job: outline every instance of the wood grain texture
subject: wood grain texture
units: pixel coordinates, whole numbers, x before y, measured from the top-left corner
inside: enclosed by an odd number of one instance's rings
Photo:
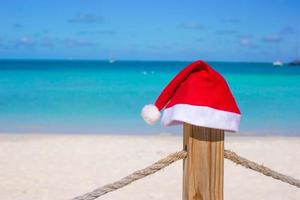
[[[195,126],[188,124],[184,124],[184,135],[183,144],[188,153],[187,157],[183,162],[183,200],[223,200],[223,188],[224,166],[224,131],[222,130]]]

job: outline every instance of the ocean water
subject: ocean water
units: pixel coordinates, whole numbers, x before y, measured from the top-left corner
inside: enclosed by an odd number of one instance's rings
[[[144,123],[140,116],[140,110],[145,103],[153,103],[160,92],[169,81],[175,75],[190,62],[150,61],[120,61],[110,64],[106,61],[80,61],[26,60],[0,60],[0,132],[13,133],[17,132],[60,133],[97,133],[124,134],[181,133],[181,127],[164,128],[159,125],[149,126]],[[209,64],[223,75],[227,81],[237,101],[242,113],[241,132],[263,135],[300,135],[300,68],[287,66],[275,67],[267,63],[241,63],[209,62]]]

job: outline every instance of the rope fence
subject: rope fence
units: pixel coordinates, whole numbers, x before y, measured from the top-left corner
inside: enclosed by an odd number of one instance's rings
[[[280,173],[273,170],[269,168],[262,165],[260,165],[254,162],[240,156],[233,152],[229,150],[225,150],[224,155],[225,158],[233,162],[246,168],[248,168],[265,175],[289,184],[297,187],[300,188],[300,180],[294,178]]]
[[[136,171],[133,173],[113,183],[105,185],[90,192],[74,198],[71,200],[93,200],[105,194],[116,190],[128,185],[133,182],[155,173],[160,170],[166,167],[176,161],[186,158],[187,152],[183,150],[178,152],[173,153],[164,158],[141,170]],[[260,165],[254,162],[240,156],[233,152],[229,150],[224,150],[224,157],[229,160],[237,164],[265,175],[289,184],[300,188],[300,180],[294,178],[280,173],[262,165]]]
[[[141,179],[158,171],[166,167],[174,162],[178,160],[180,160],[186,157],[187,153],[186,151],[182,151],[174,153],[173,153],[162,159],[145,168],[141,170],[136,171],[133,173],[113,183],[105,185],[81,196],[76,197],[71,200],[93,200],[107,193],[114,191],[123,187],[137,180]]]

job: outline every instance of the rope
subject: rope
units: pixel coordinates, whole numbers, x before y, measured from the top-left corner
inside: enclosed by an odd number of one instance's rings
[[[84,195],[73,198],[72,200],[93,200],[105,194],[121,188],[137,180],[141,179],[158,171],[162,169],[176,161],[185,158],[188,152],[182,151],[174,153],[173,153],[149,166],[141,170],[139,170],[111,184],[104,185],[104,186],[94,190],[94,191],[84,194]]]
[[[248,168],[263,174],[266,176],[268,176],[281,181],[297,187],[300,188],[300,180],[294,178],[280,173],[273,170],[269,168],[262,165],[260,165],[254,162],[244,158],[229,150],[225,150],[224,155],[225,158],[232,161],[233,162],[246,168]]]
[[[114,191],[123,187],[137,180],[141,179],[158,171],[178,160],[184,159],[187,155],[187,151],[178,151],[180,152],[173,153],[149,166],[141,170],[139,170],[113,183],[105,185],[93,191],[77,197],[76,197],[71,200],[93,200],[107,193]],[[248,168],[281,181],[300,188],[300,180],[294,178],[277,172],[273,170],[262,165],[260,165],[252,161],[246,159],[229,150],[224,150],[224,157],[229,160],[233,162],[246,168]]]

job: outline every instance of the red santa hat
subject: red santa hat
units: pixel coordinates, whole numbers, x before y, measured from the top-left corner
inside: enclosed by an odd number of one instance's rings
[[[180,124],[185,122],[191,124],[204,127],[220,129],[230,131],[238,131],[241,114],[233,96],[224,78],[206,63],[202,61],[196,61],[189,65],[176,75],[173,79],[164,89],[156,101],[154,105],[145,105],[142,110],[141,115],[147,123],[153,125],[160,117],[160,112],[163,108],[164,110],[161,121],[164,126],[168,126]]]

